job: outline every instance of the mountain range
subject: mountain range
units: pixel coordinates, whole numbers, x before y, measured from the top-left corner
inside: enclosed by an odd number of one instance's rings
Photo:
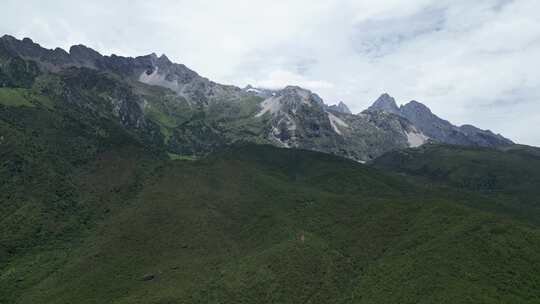
[[[85,46],[48,50],[29,40],[0,37],[0,304],[42,304],[288,303],[540,303],[540,149],[516,144],[501,136],[469,126],[455,126],[433,114],[426,106],[414,101],[400,107],[385,93],[369,109],[354,115],[343,102],[329,106],[316,94],[296,85],[277,90],[249,86],[242,88],[218,84],[181,65],[154,54],[138,57],[103,56]]]
[[[304,88],[292,86],[277,90],[248,87],[242,89],[234,86],[219,84],[202,77],[182,64],[173,63],[164,55],[159,57],[155,54],[132,58],[113,55],[106,57],[83,45],[72,46],[68,52],[60,48],[52,50],[45,49],[28,38],[20,40],[7,35],[0,38],[0,57],[3,63],[0,78],[0,86],[18,85],[28,88],[39,86],[40,94],[55,94],[65,99],[89,107],[80,97],[81,91],[108,89],[101,94],[111,105],[111,114],[117,116],[120,122],[143,133],[166,146],[171,153],[194,156],[207,154],[218,147],[240,142],[266,143],[280,147],[299,148],[335,154],[363,162],[369,161],[389,151],[419,146],[429,141],[452,144],[489,147],[511,145],[511,141],[500,135],[468,125],[457,127],[433,114],[428,107],[414,100],[399,109],[393,98],[384,93],[369,109],[354,115],[342,101],[336,105],[328,105],[316,94]],[[71,85],[74,79],[85,78],[83,87],[76,81],[77,88]],[[62,88],[50,86],[62,81]],[[101,88],[105,81],[108,87]]]
[[[416,126],[420,131],[431,139],[442,143],[462,145],[466,145],[491,147],[511,145],[513,142],[499,134],[495,134],[488,130],[482,130],[470,125],[456,126],[432,113],[428,107],[421,103],[414,100],[398,108],[394,98],[385,93],[378,98],[373,105],[369,107],[368,111],[383,111],[397,115],[406,118]]]

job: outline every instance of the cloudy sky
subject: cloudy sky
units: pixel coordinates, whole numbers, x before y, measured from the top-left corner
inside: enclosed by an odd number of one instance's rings
[[[413,99],[426,103],[438,115],[457,124],[469,123],[501,133],[521,143],[540,146],[540,0],[253,0],[161,0],[147,1],[107,0],[79,1],[3,0],[0,15],[0,34],[10,34],[19,38],[28,37],[48,48],[63,47],[82,43],[103,53],[134,56],[153,52],[164,53],[174,61],[185,64],[206,77],[219,82],[241,86],[248,85],[276,88],[289,84],[295,84],[314,90],[329,104],[344,100],[355,113],[363,110],[383,92],[388,92],[401,104]]]

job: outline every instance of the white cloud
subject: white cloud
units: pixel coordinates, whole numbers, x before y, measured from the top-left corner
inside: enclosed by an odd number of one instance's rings
[[[289,71],[283,70],[275,70],[270,73],[266,79],[247,81],[246,82],[251,84],[256,87],[266,88],[271,89],[281,89],[288,85],[294,85],[298,86],[303,87],[316,92],[322,89],[330,89],[335,88],[333,84],[326,81],[309,79],[303,76]]]
[[[267,87],[281,87],[287,84],[301,85],[315,91],[330,103],[343,100],[356,112],[364,109],[383,92],[388,92],[402,102],[415,99],[427,104],[439,115],[459,124],[469,123],[498,132],[524,143],[540,145],[540,136],[531,131],[540,121],[535,113],[540,113],[540,20],[538,16],[540,1],[534,0],[318,0],[225,0],[179,1],[167,0],[149,1],[135,0],[103,1],[22,1],[4,0],[2,5],[0,31],[21,37],[28,36],[48,47],[68,47],[72,44],[83,43],[107,54],[114,53],[134,56],[153,52],[166,54],[175,61],[183,63],[205,76],[215,80],[242,86],[250,83]]]

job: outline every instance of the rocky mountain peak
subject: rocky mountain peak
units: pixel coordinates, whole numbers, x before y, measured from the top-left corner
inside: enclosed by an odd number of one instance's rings
[[[33,42],[30,38],[26,38],[19,40],[12,36],[8,35],[4,35],[0,40],[0,48],[1,48],[12,56],[35,57],[40,57],[46,55],[47,51],[51,51],[43,48],[38,44]]]
[[[353,114],[352,113],[346,104],[342,102],[340,102],[337,104],[331,105],[327,107],[327,109],[333,111],[341,113],[349,114]]]
[[[155,52],[150,53],[152,54],[146,55],[157,60],[159,58]]]
[[[314,93],[309,90],[302,88],[298,86],[287,86],[282,90],[277,92],[276,96],[280,96],[284,99],[288,101],[288,103],[301,103],[311,105],[323,106],[324,103],[321,97]]]
[[[262,110],[255,116],[259,117],[262,116],[266,113],[270,113],[273,115],[281,113],[298,113],[301,109],[306,107],[314,109],[318,112],[322,113],[326,107],[321,97],[314,93],[298,86],[288,86],[283,89],[275,92],[261,103]]]
[[[70,46],[69,53],[74,61],[80,64],[89,64],[95,67],[97,62],[101,61],[102,55],[98,52],[84,45],[80,44],[78,45]]]
[[[505,138],[488,130],[482,130],[473,126],[469,125],[458,127],[446,120],[440,118],[431,111],[429,107],[420,102],[413,100],[398,108],[394,98],[385,93],[378,98],[367,111],[374,111],[385,112],[398,115],[406,119],[413,124],[416,129],[431,139],[437,141],[451,144],[489,146],[499,146],[512,144],[512,141]]]
[[[163,54],[158,58],[157,59],[157,60],[159,64],[167,65],[171,65],[174,63],[164,54]],[[154,54],[155,56],[155,53]]]
[[[371,111],[377,110],[379,111],[383,111],[395,114],[399,114],[399,109],[396,103],[395,99],[388,94],[384,93],[367,109]]]
[[[299,86],[293,85],[289,85],[287,86],[281,90],[281,92],[286,93],[305,93],[307,94],[312,92]]]
[[[400,115],[408,119],[412,122],[419,125],[432,125],[436,122],[444,125],[450,127],[450,123],[446,121],[441,119],[431,112],[431,110],[424,104],[414,100],[400,107],[398,115]]]
[[[429,107],[428,107],[422,103],[415,100],[413,100],[408,103],[400,107],[400,112],[405,113],[411,112],[410,113],[414,112],[418,114],[423,113],[427,115],[433,115]]]
[[[18,39],[10,35],[6,34],[1,37],[0,38],[0,42],[4,44],[10,43],[14,43],[21,42]],[[29,40],[31,41],[30,38]]]

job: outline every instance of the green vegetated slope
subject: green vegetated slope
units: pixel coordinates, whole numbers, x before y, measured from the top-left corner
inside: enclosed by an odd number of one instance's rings
[[[232,127],[219,122],[197,126],[195,118],[159,116],[173,106],[185,106],[162,98],[146,101],[155,107],[147,119],[132,104],[144,101],[112,76],[78,68],[57,75],[30,73],[31,81],[0,90],[0,303],[538,303],[540,299],[540,231],[536,222],[512,208],[512,199],[534,212],[538,155],[518,147],[505,151],[430,146],[423,150],[407,150],[412,163],[423,169],[405,167],[396,153],[375,164],[399,175],[326,154],[253,145],[228,147],[198,159],[166,150],[164,127],[190,136],[201,127],[212,135],[212,127]]]
[[[25,199],[3,214],[5,222],[16,221],[12,227],[26,227],[29,232],[8,230],[2,224],[2,239],[13,238],[2,262],[0,280],[4,303],[318,303],[533,303],[539,301],[540,230],[517,219],[468,206],[454,194],[422,187],[354,162],[319,153],[259,146],[233,148],[197,161],[170,161],[145,151],[125,134],[125,143],[100,149],[80,165],[72,162],[68,153],[63,160],[36,159],[49,170],[13,173],[26,177],[26,184],[10,184],[11,197],[2,199],[4,205],[18,195]],[[54,161],[67,162],[65,175],[55,176],[63,168]],[[45,177],[51,182],[40,187],[29,187],[33,183],[42,184]]]
[[[381,157],[374,162],[374,166],[387,171],[391,171],[414,178],[417,182],[430,184],[434,187],[448,186],[458,190],[466,195],[473,192],[481,196],[475,200],[477,206],[481,200],[484,207],[503,214],[510,214],[524,218],[535,223],[540,223],[540,149],[532,147],[516,145],[499,149],[493,149],[431,144],[415,149],[411,149],[389,153]]]

